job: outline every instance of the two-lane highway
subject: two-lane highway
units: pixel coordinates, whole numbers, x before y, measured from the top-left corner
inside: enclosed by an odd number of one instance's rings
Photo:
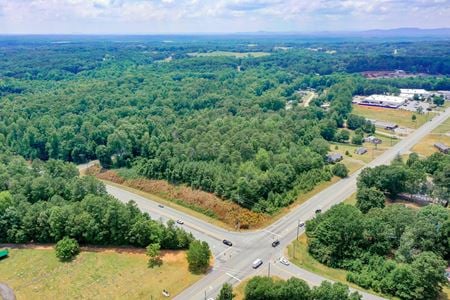
[[[134,200],[142,211],[148,212],[155,219],[161,219],[162,221],[182,219],[185,223],[183,227],[197,238],[208,242],[215,257],[215,264],[213,269],[202,279],[174,298],[184,300],[212,298],[217,295],[223,283],[228,282],[234,285],[247,278],[256,274],[268,274],[270,261],[273,273],[285,278],[295,276],[303,279],[314,286],[320,284],[325,278],[292,265],[288,266],[281,265],[275,261],[282,255],[282,250],[296,237],[298,220],[305,221],[314,217],[315,211],[319,208],[325,211],[334,205],[343,201],[356,191],[356,181],[360,170],[347,178],[343,179],[317,194],[279,220],[264,229],[251,232],[236,232],[228,231],[179,211],[168,207],[160,208],[158,203],[130,192],[107,184],[107,192],[124,202]],[[435,117],[367,165],[368,167],[372,167],[388,163],[394,159],[397,154],[405,153],[435,128],[450,117],[450,108]],[[257,258],[261,258],[264,262],[262,266],[255,271],[251,266],[252,262]],[[382,298],[360,291],[364,299],[382,299]],[[234,243],[232,247],[225,246],[221,241],[226,238]],[[281,243],[278,247],[274,248],[270,245],[274,239],[279,239]],[[304,233],[302,227],[300,234]]]

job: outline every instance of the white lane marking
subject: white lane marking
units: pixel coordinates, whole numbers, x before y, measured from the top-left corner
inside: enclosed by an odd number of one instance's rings
[[[279,237],[281,236],[281,235],[268,230],[264,229],[265,232],[275,235]]]
[[[228,273],[225,274],[236,280],[240,282],[242,281],[238,278]]]
[[[224,254],[228,251],[232,249],[232,247],[228,247],[228,248],[221,252],[216,255],[215,258],[220,258],[218,257]]]

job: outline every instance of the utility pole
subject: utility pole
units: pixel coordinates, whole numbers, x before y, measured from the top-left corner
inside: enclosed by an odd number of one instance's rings
[[[206,289],[204,292],[204,300],[207,300],[206,295]]]

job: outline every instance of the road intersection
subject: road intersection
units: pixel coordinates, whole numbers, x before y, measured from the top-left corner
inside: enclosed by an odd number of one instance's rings
[[[214,266],[205,277],[188,288],[173,299],[182,300],[196,300],[214,298],[219,292],[223,284],[227,282],[234,285],[254,275],[271,274],[284,278],[295,277],[301,278],[312,285],[319,285],[322,281],[327,279],[291,264],[287,266],[283,265],[276,260],[283,255],[283,250],[297,237],[297,232],[304,233],[304,228],[297,229],[299,220],[305,221],[314,217],[316,209],[320,208],[324,211],[348,198],[356,191],[356,183],[360,170],[330,186],[294,209],[288,214],[262,230],[239,232],[229,231],[169,207],[159,207],[158,203],[116,186],[106,184],[107,192],[123,202],[134,200],[142,211],[147,212],[154,218],[163,221],[182,219],[185,225],[178,225],[191,232],[198,239],[206,241],[210,245],[214,258]],[[371,162],[365,167],[372,167],[389,163],[398,155],[408,151],[425,136],[450,117],[450,108],[449,108],[422,126]],[[253,261],[258,258],[262,259],[264,264],[256,270],[251,267]],[[384,298],[360,291],[364,299],[382,299]],[[233,247],[228,247],[222,243],[223,238],[233,242]],[[270,244],[277,238],[281,244],[275,248]]]

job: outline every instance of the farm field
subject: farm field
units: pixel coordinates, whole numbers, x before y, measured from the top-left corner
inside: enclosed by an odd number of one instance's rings
[[[201,52],[188,53],[189,56],[200,57],[211,57],[226,56],[239,58],[250,57],[262,57],[270,55],[270,53],[266,52],[241,52],[221,51],[213,51],[211,52],[205,52],[199,53]]]
[[[439,151],[433,145],[438,142],[443,143],[450,146],[450,117],[444,123],[434,130],[417,144],[412,148],[412,151],[424,156],[428,156]]]
[[[183,251],[173,252],[165,252],[163,258],[164,264],[159,268],[151,269],[147,267],[147,257],[142,249],[114,250],[110,249],[95,251],[82,251],[74,261],[67,263],[62,263],[57,260],[53,249],[12,249],[9,258],[0,261],[0,282],[6,282],[15,292],[17,299],[144,299],[167,299],[162,296],[162,289],[167,289],[172,297],[202,277],[198,275],[192,275],[188,270],[188,265]]]
[[[368,119],[374,119],[389,122],[395,123],[403,127],[414,128],[419,127],[425,123],[430,117],[429,114],[419,114],[415,113],[417,118],[416,122],[412,122],[412,116],[414,113],[406,110],[383,108],[379,107],[356,105],[354,103],[352,113],[357,115],[362,116]]]

